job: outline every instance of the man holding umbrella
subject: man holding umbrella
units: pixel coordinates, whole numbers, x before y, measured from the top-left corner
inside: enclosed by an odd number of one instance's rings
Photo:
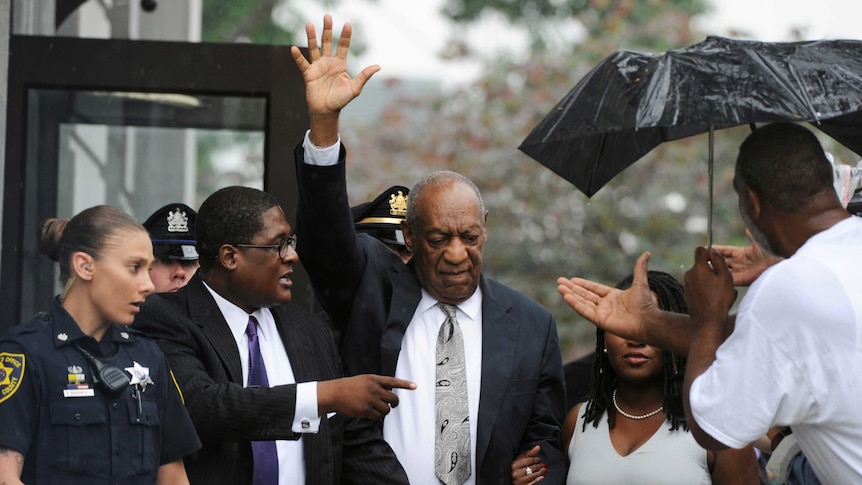
[[[736,297],[729,266],[717,252],[698,247],[693,267],[686,273],[685,285],[690,317],[660,311],[651,299],[646,281],[647,254],[642,255],[635,266],[636,283],[625,292],[579,278],[558,279],[559,290],[571,307],[603,329],[613,333],[681,353],[689,354],[684,384],[685,412],[693,434],[701,445],[709,449],[739,448],[764,435],[771,426],[792,426],[800,446],[823,483],[862,483],[862,415],[857,410],[858,395],[862,387],[862,307],[856,300],[862,289],[862,219],[850,216],[839,201],[832,184],[832,168],[814,134],[799,125],[780,123],[756,129],[740,147],[734,179],[741,214],[757,243],[770,253],[785,258],[758,276],[741,302],[737,316],[727,314]]]

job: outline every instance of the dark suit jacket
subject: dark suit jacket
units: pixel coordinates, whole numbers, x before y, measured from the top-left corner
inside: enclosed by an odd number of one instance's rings
[[[340,163],[329,168],[305,165],[301,145],[296,152],[300,191],[297,227],[300,258],[309,274],[320,302],[341,332],[340,346],[346,374],[371,373],[394,375],[403,336],[421,298],[421,288],[411,263],[405,265],[398,256],[383,244],[364,234],[356,235],[347,198],[343,147]],[[552,315],[533,300],[499,283],[483,277],[479,283],[483,295],[482,366],[476,454],[478,484],[511,483],[511,462],[515,456],[537,444],[541,444],[543,461],[548,467],[547,484],[564,483],[567,466],[559,442],[560,427],[565,414],[565,388],[556,325]]]
[[[133,326],[154,338],[167,356],[203,446],[202,451],[184,460],[191,484],[252,484],[253,459],[250,442],[257,440],[295,440],[301,436],[291,431],[295,411],[296,385],[244,388],[238,350],[227,323],[199,275],[195,275],[186,287],[175,293],[165,293],[149,297]],[[329,419],[323,418],[318,434],[302,434],[306,471],[306,483],[313,485],[347,483],[407,483],[407,478],[390,447],[383,441],[370,421],[345,419],[337,415]],[[340,362],[329,330],[315,317],[292,305],[282,305],[271,309],[298,382],[319,381],[342,377]]]

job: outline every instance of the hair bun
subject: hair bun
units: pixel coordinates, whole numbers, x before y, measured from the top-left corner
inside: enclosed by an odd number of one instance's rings
[[[59,256],[62,236],[69,219],[64,219],[50,218],[43,221],[40,228],[39,247],[40,251],[47,256],[53,261],[59,261]]]

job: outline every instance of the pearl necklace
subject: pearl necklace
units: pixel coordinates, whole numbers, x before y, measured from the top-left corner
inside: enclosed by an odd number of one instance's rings
[[[612,398],[613,404],[617,412],[623,416],[629,419],[636,420],[642,420],[653,416],[663,411],[663,405],[653,411],[646,414],[640,415],[635,415],[629,414],[621,410],[618,404],[616,399],[617,389],[615,389],[612,394]]]

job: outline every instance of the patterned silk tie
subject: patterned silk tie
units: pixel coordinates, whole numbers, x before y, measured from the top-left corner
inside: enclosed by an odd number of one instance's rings
[[[439,330],[436,346],[436,421],[435,472],[441,483],[448,485],[461,485],[471,474],[470,428],[464,347],[462,332],[456,318],[456,306],[439,302],[439,306],[448,317]]]
[[[253,485],[278,485],[278,460],[275,441],[252,441],[254,466],[253,471]],[[248,337],[248,386],[265,386],[269,385],[265,366],[260,349],[258,338],[258,323],[254,316],[249,316],[249,320],[246,333]]]

